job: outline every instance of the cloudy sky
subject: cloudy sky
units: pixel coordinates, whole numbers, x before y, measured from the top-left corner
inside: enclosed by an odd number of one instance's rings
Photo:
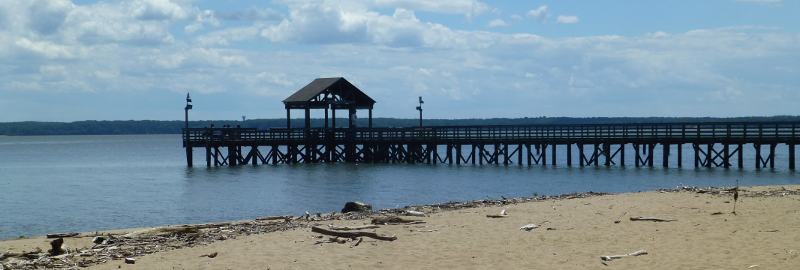
[[[377,101],[374,117],[416,118],[417,96],[424,97],[425,118],[471,118],[561,116],[580,117],[609,116],[710,116],[714,117],[800,115],[800,1],[762,0],[648,1],[597,1],[347,0],[203,0],[1,0],[0,5],[0,122],[29,121],[128,120],[182,120],[186,92],[194,99],[191,119],[285,118],[285,111],[280,101],[319,77],[344,77]],[[323,117],[321,110],[311,116]]]

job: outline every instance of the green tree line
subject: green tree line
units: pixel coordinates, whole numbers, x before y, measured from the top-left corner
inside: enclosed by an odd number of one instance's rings
[[[90,120],[71,122],[37,122],[33,121],[0,123],[0,135],[15,136],[46,135],[114,135],[137,134],[180,134],[186,123],[181,121],[130,120],[124,121],[96,121]],[[614,124],[647,123],[746,122],[800,122],[800,116],[771,116],[769,117],[737,117],[733,118],[691,117],[600,117],[584,118],[558,117],[467,119],[423,119],[423,126],[468,126],[491,125],[528,125],[551,124]],[[251,119],[244,121],[229,120],[203,121],[189,121],[189,128],[196,128],[210,127],[213,123],[217,128],[227,125],[234,127],[256,128],[263,130],[274,128],[286,128],[286,119]],[[381,118],[373,118],[373,127],[410,127],[419,125],[419,119]],[[291,121],[291,126],[295,128],[304,127],[305,120],[298,118]],[[324,119],[311,119],[311,127],[324,127]],[[336,127],[345,127],[348,123],[347,118],[336,118]],[[368,119],[360,118],[356,126],[363,127],[368,126]]]

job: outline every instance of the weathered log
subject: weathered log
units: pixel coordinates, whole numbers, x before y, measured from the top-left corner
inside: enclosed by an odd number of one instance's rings
[[[289,215],[285,216],[272,216],[256,218],[255,220],[260,221],[279,220],[285,220],[292,219],[293,217],[293,215]]]
[[[349,238],[362,237],[368,237],[380,240],[393,241],[398,237],[394,236],[388,237],[390,236],[379,235],[373,232],[345,232],[329,230],[323,228],[317,227],[311,227],[312,232],[333,236]]]
[[[633,221],[648,221],[661,222],[665,222],[678,221],[675,219],[665,219],[650,217],[631,217],[630,220]]]
[[[493,218],[504,218],[509,216],[503,215],[486,215],[486,217]]]
[[[368,204],[361,202],[347,202],[344,207],[341,211],[341,213],[356,212],[368,212],[372,211],[372,206]]]
[[[49,238],[62,238],[78,236],[80,234],[78,233],[58,233],[54,234],[47,234],[46,237]]]
[[[621,255],[605,255],[601,256],[601,259],[605,261],[610,261],[616,259],[618,259],[629,256],[638,256],[647,254],[648,253],[644,250],[640,250],[632,253]]]
[[[425,223],[421,221],[413,219],[409,219],[401,217],[387,217],[381,216],[379,217],[373,218],[371,222],[373,224],[381,224],[402,223],[407,223],[405,224],[414,223]]]
[[[352,227],[340,227],[332,225],[328,225],[328,228],[332,230],[337,230],[341,231],[352,230],[372,229],[376,229],[381,227],[380,226],[374,225],[367,225]]]
[[[423,212],[418,211],[414,211],[408,210],[410,211],[406,211],[405,214],[407,216],[413,216],[424,217],[427,215]]]

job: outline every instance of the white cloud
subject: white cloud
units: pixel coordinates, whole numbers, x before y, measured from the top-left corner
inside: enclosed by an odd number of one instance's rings
[[[23,49],[37,53],[45,57],[53,59],[58,58],[65,58],[67,59],[74,58],[77,56],[72,52],[76,50],[67,46],[55,44],[51,42],[46,41],[36,42],[31,41],[26,38],[21,38],[15,42],[16,45]]]
[[[510,26],[513,24],[505,22],[501,19],[497,19],[493,20],[488,23],[488,27],[495,27],[506,26]]]
[[[188,18],[187,12],[177,4],[173,3],[169,0],[137,0],[132,2],[131,7],[131,13],[136,19],[145,20],[174,21],[184,20]]]
[[[528,11],[526,15],[528,18],[533,19],[541,23],[545,22],[550,16],[550,14],[547,10],[547,5],[543,5],[538,8],[537,9]]]
[[[576,16],[569,16],[560,15],[557,17],[557,21],[558,23],[567,24],[579,23],[579,18]]]
[[[251,6],[250,8],[246,9],[238,9],[231,12],[218,12],[216,13],[219,18],[224,20],[235,21],[281,21],[286,17],[281,13],[270,8],[264,9],[260,9],[255,6]]]

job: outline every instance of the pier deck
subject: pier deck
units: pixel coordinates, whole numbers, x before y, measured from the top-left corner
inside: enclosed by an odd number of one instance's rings
[[[407,162],[412,163],[532,164],[547,164],[547,147],[551,150],[550,164],[556,165],[556,146],[566,146],[566,165],[573,166],[573,151],[577,156],[579,165],[625,165],[625,145],[632,145],[635,166],[654,166],[654,150],[660,146],[662,166],[667,167],[671,156],[671,145],[677,145],[677,166],[682,166],[682,144],[692,144],[695,167],[730,167],[735,165],[742,169],[745,144],[754,147],[755,168],[767,167],[774,168],[776,146],[787,145],[789,169],[795,169],[795,146],[800,134],[800,122],[785,122],[733,123],[717,122],[711,123],[604,124],[533,125],[515,126],[442,126],[399,128],[287,128],[264,130],[248,128],[227,128],[217,129],[191,128],[183,130],[183,141],[187,151],[187,165],[193,165],[191,152],[193,148],[206,148],[206,166],[260,164],[335,162],[387,163]]]

